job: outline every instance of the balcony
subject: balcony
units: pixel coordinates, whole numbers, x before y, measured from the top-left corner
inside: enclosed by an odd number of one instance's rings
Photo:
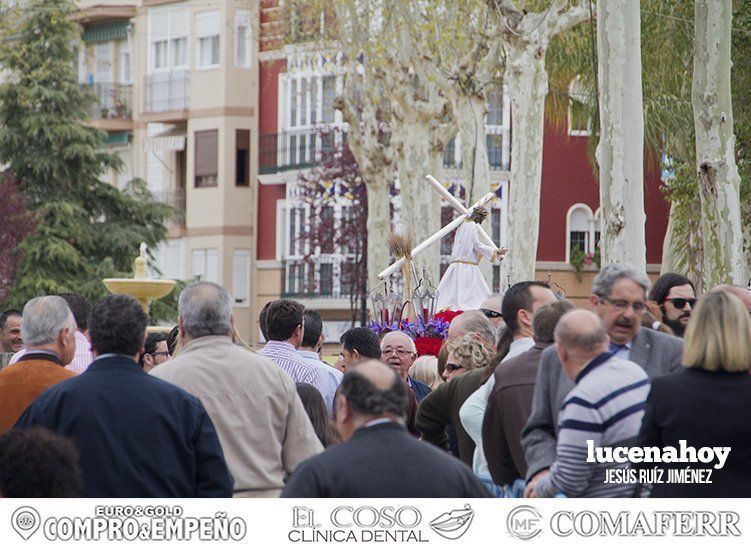
[[[301,258],[290,257],[284,262],[283,292],[282,297],[300,299],[328,300],[329,303],[315,304],[319,307],[323,305],[331,307],[335,299],[339,299],[342,308],[348,308],[351,291],[356,288],[356,280],[359,273],[367,275],[365,270],[358,271],[356,264],[351,258],[343,255],[322,255],[309,263]]]
[[[346,142],[346,132],[333,129],[326,131],[317,127],[309,127],[298,129],[290,129],[283,132],[272,134],[261,134],[259,145],[259,174],[272,174],[297,169],[310,168],[320,163],[323,155]]]
[[[145,83],[144,112],[148,114],[162,114],[166,112],[185,112],[189,107],[189,93],[190,73],[187,69],[177,71],[161,72],[145,75]],[[170,113],[166,115],[156,116],[152,119],[146,121],[167,121],[184,118],[186,115]]]
[[[132,129],[132,101],[133,89],[132,84],[114,83],[95,83],[90,85],[85,85],[84,89],[94,96],[95,100],[90,103],[87,111],[91,124],[102,130],[119,131]]]
[[[170,190],[152,191],[152,195],[155,201],[168,205],[175,209],[176,212],[168,223],[168,226],[184,227],[186,218],[186,203],[185,190],[178,188]]]

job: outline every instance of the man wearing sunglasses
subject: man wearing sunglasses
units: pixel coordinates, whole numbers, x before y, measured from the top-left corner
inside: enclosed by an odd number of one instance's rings
[[[492,325],[496,328],[500,327],[504,322],[501,310],[502,306],[502,296],[498,295],[493,295],[484,300],[479,309],[490,321]]]
[[[667,273],[660,276],[652,287],[649,298],[658,304],[662,313],[664,324],[670,327],[677,336],[683,337],[696,303],[696,297],[693,283],[685,276],[675,273]]]

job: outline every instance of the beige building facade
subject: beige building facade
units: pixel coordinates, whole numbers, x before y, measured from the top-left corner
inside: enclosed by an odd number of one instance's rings
[[[179,212],[169,226],[169,238],[156,252],[157,258],[151,271],[154,276],[186,280],[200,278],[223,284],[234,297],[237,331],[248,342],[252,336],[251,317],[254,313],[253,272],[255,266],[256,192],[258,121],[257,3],[250,0],[203,0],[199,3],[188,0],[79,0],[74,18],[84,27],[78,50],[78,79],[98,97],[90,112],[90,123],[106,132],[105,143],[123,159],[124,170],[108,174],[106,181],[121,188],[132,178],[143,178],[156,198],[175,207]]]

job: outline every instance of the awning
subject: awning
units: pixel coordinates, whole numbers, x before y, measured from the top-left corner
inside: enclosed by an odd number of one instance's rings
[[[186,143],[186,129],[183,125],[179,127],[174,127],[150,137],[145,140],[145,151],[181,151],[185,149]]]
[[[82,40],[85,42],[97,42],[124,39],[127,39],[127,33],[130,23],[128,19],[123,21],[117,21],[88,27],[82,34]]]
[[[105,146],[118,146],[127,145],[129,141],[130,132],[119,132],[117,133],[107,133],[103,138],[103,142]]]

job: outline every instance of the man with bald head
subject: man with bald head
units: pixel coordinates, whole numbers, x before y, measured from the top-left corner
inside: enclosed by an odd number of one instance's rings
[[[588,440],[596,447],[630,446],[636,444],[649,388],[649,380],[645,371],[636,364],[612,354],[609,348],[610,340],[602,320],[595,314],[586,310],[575,310],[563,316],[555,329],[555,348],[566,376],[576,383],[563,402],[559,417],[560,427],[555,460],[549,472],[527,486],[525,497],[552,497],[561,492],[568,497],[632,497],[637,483],[609,482],[607,476],[608,470],[629,468],[629,462],[593,462],[588,460]]]
[[[502,303],[503,297],[500,295],[493,295],[484,300],[479,309],[479,311],[485,315],[496,329],[500,327],[504,322],[502,311]]]
[[[470,333],[474,334],[481,343],[491,352],[495,352],[496,344],[496,329],[482,311],[478,310],[471,310],[458,315],[451,321],[447,334],[447,341],[458,338]]]
[[[407,400],[403,381],[393,368],[378,361],[368,361],[359,364],[345,374],[337,394],[336,424],[344,443],[334,448],[329,449],[301,464],[291,476],[281,497],[359,498],[488,497],[488,493],[467,466],[443,452],[410,436],[404,428]]]
[[[415,394],[416,400],[419,403],[432,391],[427,384],[414,379],[408,375],[409,369],[417,358],[417,351],[413,339],[405,333],[398,331],[393,331],[388,333],[382,338],[380,346],[381,350],[381,361],[392,366],[402,380],[406,382]]]

